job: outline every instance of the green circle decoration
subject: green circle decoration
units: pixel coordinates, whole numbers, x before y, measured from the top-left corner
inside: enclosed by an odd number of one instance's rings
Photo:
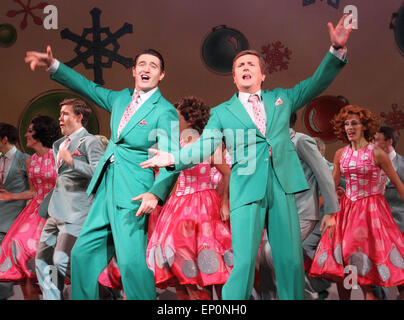
[[[17,38],[17,32],[15,28],[10,24],[0,24],[0,47],[6,48],[10,47],[16,42]]]
[[[62,90],[53,90],[44,92],[31,100],[27,105],[20,118],[18,130],[19,131],[20,145],[23,151],[31,155],[34,153],[34,149],[27,148],[25,135],[33,117],[40,115],[46,115],[51,117],[58,121],[60,113],[59,103],[66,98],[78,98],[84,100],[89,105],[92,110],[86,129],[94,135],[99,134],[99,124],[95,110],[95,106],[92,102],[73,92],[68,90],[60,89]]]

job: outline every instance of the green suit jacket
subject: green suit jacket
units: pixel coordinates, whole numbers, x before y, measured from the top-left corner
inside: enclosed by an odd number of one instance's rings
[[[111,138],[104,154],[101,158],[87,190],[88,195],[95,192],[102,178],[110,157],[114,154],[114,174],[112,184],[117,205],[122,208],[134,209],[140,204],[130,200],[134,197],[147,191],[155,194],[163,203],[169,194],[178,175],[177,173],[169,173],[163,168],[155,180],[153,169],[142,169],[139,164],[148,159],[148,149],[153,147],[170,152],[177,152],[179,147],[179,138],[178,117],[176,109],[163,97],[158,89],[135,113],[120,134],[119,138],[116,137],[119,124],[124,112],[132,100],[133,89],[125,89],[121,91],[110,90],[94,83],[72,69],[61,63],[57,71],[50,77],[65,86],[87,98],[111,114],[110,126],[111,130]]]
[[[272,149],[272,165],[277,178],[285,193],[295,193],[308,189],[308,185],[294,146],[289,137],[289,121],[291,113],[308,103],[328,87],[348,60],[342,61],[331,53],[327,54],[313,75],[290,89],[277,88],[271,91],[262,90],[262,98],[266,109],[267,121],[266,136],[262,135],[239,100],[236,94],[229,100],[212,109],[210,119],[200,139],[192,145],[181,150],[181,152],[174,155],[175,161],[175,169],[179,171],[190,167],[209,157],[219,144],[223,141],[232,159],[232,166],[230,184],[230,207],[232,211],[246,204],[261,200],[264,196],[268,180],[269,150],[270,145]]]

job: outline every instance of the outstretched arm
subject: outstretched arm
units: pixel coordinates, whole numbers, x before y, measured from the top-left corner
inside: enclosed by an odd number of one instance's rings
[[[97,105],[111,113],[114,100],[119,93],[105,88],[89,80],[85,77],[57,60],[53,57],[52,48],[48,45],[45,52],[30,51],[26,52],[25,63],[29,64],[32,71],[35,71],[37,67],[46,67],[51,74],[51,79],[56,81],[62,85],[83,96],[92,101]]]
[[[329,21],[328,25],[330,40],[333,48],[327,54],[313,75],[297,84],[295,87],[287,90],[289,98],[291,99],[292,105],[292,112],[294,112],[311,101],[329,87],[347,62],[345,55],[346,50],[345,46],[354,27],[345,28],[344,23],[345,20],[351,17],[345,14],[339,21],[335,27]]]

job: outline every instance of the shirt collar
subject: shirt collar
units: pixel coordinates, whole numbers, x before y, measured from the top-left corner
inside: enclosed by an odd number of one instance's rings
[[[78,129],[74,132],[68,136],[66,136],[70,138],[70,140],[72,140],[77,136],[78,136],[80,132],[84,130],[84,127],[82,127]]]
[[[260,90],[253,94],[252,94],[244,92],[239,92],[238,97],[242,104],[245,105],[248,103],[249,103],[248,100],[251,95],[258,95],[260,101],[262,100],[261,91],[262,90]]]
[[[17,150],[16,146],[13,146],[4,156],[6,157],[4,158],[10,159],[14,156]]]
[[[396,154],[397,155],[395,150],[392,151],[388,154],[391,161],[394,162],[392,161],[396,158]]]
[[[151,90],[147,92],[140,91],[134,90],[133,95],[137,92],[138,92],[140,97],[140,102],[138,103],[142,104],[148,100],[158,89],[158,87],[156,87]]]

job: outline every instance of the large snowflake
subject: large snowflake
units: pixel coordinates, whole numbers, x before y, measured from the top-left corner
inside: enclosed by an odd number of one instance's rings
[[[327,0],[328,5],[329,5],[335,8],[336,9],[340,8],[339,7],[340,0]],[[303,0],[303,6],[306,6],[314,4],[317,1],[315,0]],[[322,1],[324,0],[320,0]]]
[[[111,68],[112,64],[114,61],[128,68],[132,67],[133,59],[124,57],[118,54],[120,46],[117,40],[124,35],[133,32],[133,28],[131,24],[125,23],[119,30],[112,34],[109,27],[101,27],[100,24],[101,9],[95,8],[90,11],[94,25],[90,28],[84,28],[81,36],[72,32],[67,28],[61,31],[61,35],[62,39],[68,39],[78,44],[74,50],[77,55],[74,59],[66,63],[69,67],[73,67],[81,63],[83,63],[86,69],[94,69],[94,82],[102,85],[105,83],[103,79],[102,70],[104,68]],[[92,34],[92,41],[88,40],[87,36]],[[106,47],[112,44],[113,48],[112,51]],[[93,64],[87,61],[93,56]],[[107,58],[106,62],[102,61],[103,57]],[[106,36],[102,41],[103,35],[104,33]]]
[[[293,53],[279,41],[275,41],[270,44],[262,46],[262,53],[264,57],[266,64],[265,72],[272,73],[277,71],[286,70],[288,69],[289,59],[290,61],[290,55]]]
[[[31,0],[27,0],[27,4],[25,4],[20,0],[14,0],[14,2],[16,2],[23,8],[19,10],[10,10],[5,14],[9,17],[14,17],[20,14],[24,14],[23,20],[20,24],[20,29],[23,30],[27,27],[28,23],[28,16],[31,16],[35,24],[40,25],[42,25],[43,21],[42,18],[33,14],[33,11],[39,9],[43,10],[43,9],[49,4],[45,2],[41,2],[36,5],[31,7]]]
[[[404,128],[404,113],[400,110],[396,110],[398,109],[398,105],[396,104],[392,104],[392,107],[393,111],[388,113],[387,114],[383,112],[379,115],[384,118],[385,118],[385,122],[386,124],[394,129],[400,134],[400,130]]]

